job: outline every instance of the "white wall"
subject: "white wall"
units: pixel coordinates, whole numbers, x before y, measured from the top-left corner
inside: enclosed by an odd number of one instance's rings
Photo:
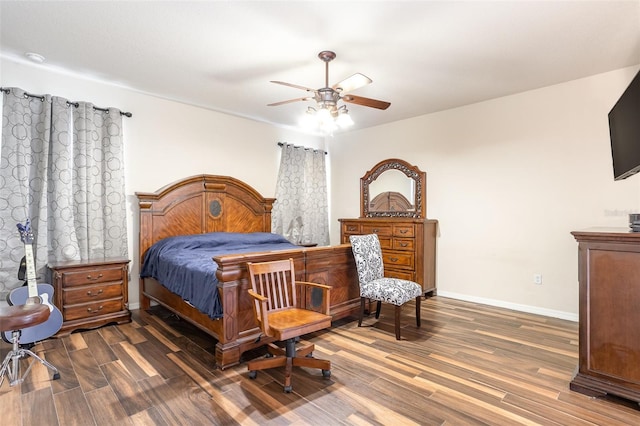
[[[618,182],[613,181],[607,114],[639,69],[632,67],[536,90],[334,137],[328,144],[332,159],[332,242],[339,239],[338,218],[359,217],[359,178],[379,161],[392,157],[403,159],[427,172],[427,217],[439,220],[439,236],[437,244],[437,278],[438,294],[578,320],[577,244],[569,232],[593,226],[628,226],[628,213],[640,211],[640,175]],[[533,284],[533,274],[542,274],[542,285]]]
[[[138,208],[135,192],[151,192],[184,177],[200,174],[212,174],[233,176],[251,185],[265,197],[274,197],[281,150],[276,144],[280,141],[317,148],[324,149],[324,140],[266,124],[159,98],[95,81],[47,70],[42,67],[12,62],[2,58],[0,62],[0,87],[19,87],[30,93],[39,94],[47,93],[73,100],[89,101],[100,107],[115,107],[133,114],[133,118],[124,118],[124,133],[127,201],[129,213],[129,252],[131,259],[129,297],[132,308],[137,307],[139,302],[138,287],[139,265],[138,258]]]

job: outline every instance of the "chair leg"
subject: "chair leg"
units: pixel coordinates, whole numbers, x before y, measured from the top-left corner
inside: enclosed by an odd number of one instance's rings
[[[330,361],[314,358],[310,356],[314,348],[313,344],[297,349],[296,344],[297,338],[291,338],[286,341],[284,350],[279,347],[280,355],[268,358],[254,360],[248,361],[249,378],[254,379],[257,377],[257,371],[267,369],[278,367],[285,367],[284,378],[284,392],[288,393],[292,392],[291,378],[293,367],[297,366],[322,369],[323,378],[329,378],[331,375],[331,366]]]
[[[401,312],[402,306],[400,305],[395,305],[395,329],[396,339],[400,341],[401,336],[400,332],[400,328]]]
[[[380,314],[381,310],[381,301],[377,301],[377,304],[375,318],[378,319],[379,319]]]
[[[421,311],[421,302],[422,296],[418,296],[417,298],[416,296],[416,323],[417,327],[420,327],[421,325],[421,319],[420,315]]]
[[[365,298],[363,297],[361,297],[360,302],[360,312],[358,322],[358,327],[361,327],[364,314],[365,306]]]
[[[6,356],[2,364],[2,368],[0,370],[0,387],[3,385],[5,374],[8,378],[10,386],[22,383],[25,379],[36,361],[44,365],[53,372],[53,380],[56,380],[60,378],[59,370],[47,361],[43,359],[30,350],[22,348],[20,348],[19,342],[20,330],[12,332],[12,348]],[[21,377],[19,371],[20,363],[20,359],[26,356],[28,356],[33,358],[24,372]]]

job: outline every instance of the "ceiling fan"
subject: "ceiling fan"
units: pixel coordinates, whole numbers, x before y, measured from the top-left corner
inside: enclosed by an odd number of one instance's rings
[[[291,87],[301,89],[313,94],[313,96],[302,97],[268,104],[268,106],[276,106],[294,102],[316,100],[318,107],[322,110],[327,110],[334,118],[347,110],[344,105],[339,107],[337,102],[341,100],[345,102],[384,110],[390,106],[389,102],[348,94],[350,92],[373,82],[363,74],[357,73],[329,87],[329,62],[336,58],[336,54],[331,51],[322,51],[317,55],[325,64],[325,87],[318,89],[314,89],[298,85],[280,81],[270,81],[273,83]]]

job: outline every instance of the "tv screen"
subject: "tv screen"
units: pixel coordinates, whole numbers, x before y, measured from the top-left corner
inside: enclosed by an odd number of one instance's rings
[[[639,71],[628,87],[608,114],[612,154],[614,175],[614,180],[622,180],[640,171],[640,73]]]

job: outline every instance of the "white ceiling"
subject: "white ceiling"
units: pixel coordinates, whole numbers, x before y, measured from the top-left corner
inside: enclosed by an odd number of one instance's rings
[[[298,102],[269,108],[266,104],[307,95],[304,91],[268,82],[278,80],[314,88],[324,87],[324,64],[316,55],[323,50],[335,50],[337,57],[330,65],[329,85],[360,71],[374,81],[351,94],[392,102],[386,111],[348,104],[357,129],[391,122],[559,83],[633,65],[640,64],[640,0],[610,1],[169,1],[0,1],[0,47],[1,55],[10,60],[25,61],[24,52],[36,52],[47,58],[43,66],[64,70],[162,97],[278,125],[294,126],[310,102]]]

